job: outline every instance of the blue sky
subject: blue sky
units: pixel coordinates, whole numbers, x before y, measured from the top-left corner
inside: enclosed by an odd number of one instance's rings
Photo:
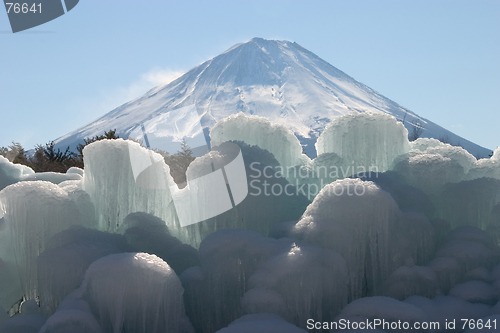
[[[498,101],[500,89],[500,1],[426,1],[422,0],[380,1],[220,1],[82,0],[72,11],[53,21],[21,33],[11,34],[6,12],[0,9],[0,147],[17,140],[27,148],[53,140],[91,121],[133,98],[239,43],[257,37],[295,41],[354,78],[416,113],[472,141],[491,149],[500,145],[500,107]]]

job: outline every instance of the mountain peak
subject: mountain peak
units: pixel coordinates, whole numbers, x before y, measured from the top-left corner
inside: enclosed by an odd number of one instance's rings
[[[127,137],[137,124],[151,119],[159,115],[184,106],[195,105],[206,133],[220,120],[232,114],[242,112],[249,115],[256,115],[264,117],[275,123],[281,124],[292,130],[303,144],[305,152],[311,157],[317,156],[313,145],[319,135],[331,120],[341,115],[355,111],[362,112],[381,112],[393,115],[410,129],[415,123],[424,128],[423,136],[437,138],[447,136],[474,154],[486,155],[489,151],[453,134],[446,130],[406,109],[354,79],[295,42],[271,40],[256,37],[244,43],[237,44],[215,57],[193,68],[171,83],[153,89],[144,95],[115,109],[94,122],[83,127],[57,140],[58,147],[75,146],[85,138],[101,134],[107,130],[116,128],[120,137]]]

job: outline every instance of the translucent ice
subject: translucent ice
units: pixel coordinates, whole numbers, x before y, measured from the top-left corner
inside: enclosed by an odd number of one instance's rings
[[[86,271],[92,262],[100,258],[108,255],[127,251],[129,249],[126,244],[124,238],[120,235],[106,233],[95,230],[79,227],[75,227],[64,231],[54,236],[49,242],[46,250],[40,254],[36,260],[37,265],[38,287],[38,294],[43,315],[49,315],[53,314],[59,304],[65,297],[76,289],[81,285]]]
[[[0,258],[0,312],[4,309],[9,309],[20,300],[23,294],[20,283],[18,275],[17,267],[14,260],[13,256],[10,256],[11,262],[5,261]],[[0,234],[0,242],[7,241],[3,239]],[[0,313],[1,318],[1,315],[4,313]],[[0,323],[2,319],[0,318]],[[4,253],[5,256],[5,250]]]
[[[442,156],[441,154],[431,154],[423,153],[413,154],[413,150],[412,153],[403,155],[397,158],[393,169],[407,184],[420,189],[429,195],[434,195],[439,192],[444,184],[454,182],[459,182],[463,180],[465,176],[464,168],[459,162],[449,157]]]
[[[335,252],[306,244],[290,242],[284,251],[268,259],[250,278],[249,285],[252,289],[244,295],[242,302],[247,313],[256,313],[268,311],[283,315],[285,320],[305,329],[308,318],[313,318],[318,321],[331,321],[347,303],[348,295],[348,272],[344,259]]]
[[[22,178],[23,181],[47,181],[56,184],[58,184],[68,180],[81,180],[82,176],[77,173],[67,173],[47,172],[42,172],[38,173],[35,173],[27,175]]]
[[[253,333],[257,332],[262,333],[305,333],[306,331],[295,326],[287,322],[278,316],[272,314],[263,313],[257,314],[246,315],[234,321],[227,327],[216,332],[219,333]]]
[[[353,112],[353,113],[338,117],[331,121],[317,140],[316,147],[319,156],[326,153],[335,153],[341,157],[349,165],[353,164],[356,168],[364,167],[367,171],[375,167],[378,172],[383,172],[388,170],[396,157],[409,151],[408,132],[402,123],[398,122],[393,116],[381,113]]]
[[[419,138],[410,144],[412,149],[409,155],[426,154],[438,154],[444,157],[450,158],[455,161],[463,167],[465,173],[469,172],[470,168],[474,166],[476,162],[476,158],[463,148],[459,146],[453,146],[447,143],[443,143],[438,140],[434,139],[429,139]]]
[[[247,116],[240,112],[239,114],[230,116],[218,122],[212,129],[210,135],[213,144],[229,141],[242,141],[249,145],[255,145],[272,153],[281,166],[288,167],[305,164],[309,163],[310,159],[306,155],[302,154],[302,148],[299,141],[292,131],[281,125],[272,125],[269,120],[262,117],[254,116]]]
[[[35,298],[37,294],[37,271],[35,261],[38,255],[44,251],[50,238],[56,234],[72,225],[80,225],[92,228],[95,227],[94,220],[87,220],[78,208],[77,204],[72,200],[66,191],[54,184],[42,181],[22,182],[11,185],[0,192],[0,211],[4,211],[5,228],[1,232],[9,235],[9,242],[12,252],[0,255],[9,261],[16,262],[24,295],[28,298]],[[11,255],[15,260],[9,259]]]
[[[470,281],[455,285],[450,291],[450,295],[458,297],[472,303],[481,303],[485,304],[492,305],[496,304],[499,298],[500,294],[492,285],[482,281]]]
[[[461,281],[464,274],[464,271],[461,266],[458,260],[454,258],[446,257],[438,257],[433,260],[429,263],[429,267],[434,271],[437,277],[438,285],[443,293],[447,294],[452,287],[453,286],[460,281]]]
[[[347,319],[353,322],[366,322],[366,319],[372,320],[376,319],[380,320],[384,320],[389,323],[396,322],[409,322],[407,323],[423,322],[428,320],[427,314],[418,307],[414,305],[396,300],[392,298],[379,296],[367,297],[356,300],[346,306],[338,317],[340,319]],[[383,327],[375,327],[381,329]],[[402,332],[405,330],[399,330]]]
[[[389,277],[386,283],[387,287],[386,295],[399,300],[403,300],[412,295],[418,295],[433,298],[439,291],[437,276],[435,272],[431,268],[423,266],[402,266],[394,271]]]
[[[492,237],[486,232],[480,229],[473,227],[457,227],[448,235],[448,241],[437,251],[435,261],[442,257],[451,258],[456,260],[461,268],[459,272],[454,271],[453,273],[456,277],[457,274],[462,275],[479,267],[483,267],[490,269],[499,263],[500,257],[500,252],[498,246],[496,246]],[[442,267],[443,262],[435,267]],[[450,261],[445,265],[451,265]],[[450,269],[445,269],[449,271]]]
[[[25,176],[32,174],[35,172],[30,168],[20,164],[15,164],[10,162],[6,157],[0,156],[0,191],[7,186],[15,183],[21,180]]]
[[[69,332],[74,333],[103,333],[98,322],[92,314],[88,303],[74,296],[78,292],[74,292],[66,297],[57,310],[56,313],[49,317],[44,325],[40,330],[39,333],[65,333]]]
[[[440,217],[450,221],[452,227],[463,226],[473,226],[485,230],[492,228],[498,228],[500,225],[493,217],[495,206],[500,203],[500,180],[488,178],[479,178],[474,180],[451,184],[446,184],[439,199],[439,213]]]
[[[69,332],[74,333],[102,333],[98,323],[94,317],[90,313],[76,310],[63,310],[55,312],[55,314],[48,318],[44,326],[40,329],[39,333],[65,333]]]
[[[152,215],[141,212],[128,214],[120,228],[125,229],[124,236],[128,244],[138,251],[154,254],[163,259],[177,274],[181,274],[184,270],[190,267],[199,265],[198,251],[192,247],[183,243],[179,240],[171,235],[164,221]]]
[[[308,207],[302,218],[293,228],[292,234],[312,244],[331,249],[341,254],[347,263],[350,276],[350,298],[354,299],[377,292],[382,282],[386,280],[392,271],[403,264],[407,258],[413,258],[418,265],[428,259],[429,251],[433,249],[432,234],[432,228],[423,215],[414,216],[403,214],[390,194],[380,189],[375,183],[356,179],[345,179],[336,181],[325,187]]]
[[[40,329],[44,324],[47,319],[41,315],[37,314],[27,315],[16,316],[11,318],[0,324],[0,332],[5,333],[38,333]]]
[[[198,303],[201,298],[203,307],[199,308],[200,313],[196,314],[197,322],[192,322],[198,330],[213,331],[224,327],[242,315],[242,310],[240,305],[241,299],[248,288],[248,281],[252,273],[275,251],[276,241],[256,233],[247,230],[233,229],[231,230],[220,230],[207,236],[200,245],[200,255],[202,262],[203,281],[201,285],[203,293],[197,294],[196,284],[191,284],[192,288],[186,290],[187,297]]]
[[[456,321],[456,327],[460,332],[463,325],[462,319],[471,319],[476,320],[482,318],[491,314],[491,307],[484,304],[476,303],[470,303],[460,298],[452,296],[443,296],[441,295],[431,299],[420,296],[411,296],[402,303],[410,304],[419,308],[426,314],[428,322],[439,322],[439,329],[430,330],[430,332],[440,332],[445,331],[444,328],[446,323]]]
[[[467,176],[467,179],[475,179],[483,177],[487,177],[491,178],[500,179],[500,146],[495,151],[491,158],[486,158],[478,160],[474,166],[472,167]]]
[[[79,290],[81,297],[89,303],[94,314],[98,319],[103,330],[107,332],[161,333],[166,332],[193,332],[193,329],[185,313],[183,299],[183,289],[179,279],[167,263],[156,256],[144,253],[123,253],[107,256],[96,261],[90,266],[86,273],[85,278]]]
[[[100,230],[114,232],[118,230],[124,218],[130,213],[140,211],[149,213],[160,218],[175,229],[176,221],[176,215],[168,185],[173,183],[169,168],[163,161],[163,157],[141,146],[137,143],[127,140],[118,139],[116,140],[102,140],[85,146],[84,153],[85,172],[82,187],[90,196],[95,207]],[[141,163],[145,163],[143,167]]]
[[[274,225],[282,222],[299,219],[309,203],[307,187],[297,188],[294,183],[289,183],[283,176],[278,163],[270,153],[256,146],[251,147],[241,142],[236,142],[241,148],[244,159],[249,193],[243,201],[228,211],[200,223],[186,227],[189,236],[187,242],[197,248],[201,241],[208,235],[218,230],[240,228],[254,231],[267,236]],[[203,161],[194,161],[187,170],[189,173],[192,165],[197,166]],[[317,186],[313,192],[318,192]]]

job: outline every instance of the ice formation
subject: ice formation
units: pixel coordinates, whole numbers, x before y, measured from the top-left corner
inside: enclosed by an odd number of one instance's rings
[[[213,233],[206,237],[200,245],[201,270],[192,270],[183,275],[183,283],[186,290],[186,297],[192,301],[186,304],[188,314],[191,313],[197,320],[192,320],[196,330],[213,331],[223,328],[243,314],[240,304],[241,299],[248,288],[248,281],[251,275],[263,261],[267,259],[275,250],[275,243],[273,239],[267,238],[257,233],[246,230],[234,229],[230,230],[221,230]]]
[[[281,125],[273,125],[270,121],[265,118],[256,116],[247,116],[243,113],[230,116],[218,122],[212,129],[210,134],[212,145],[227,141],[242,141],[249,145],[255,145],[272,153],[282,167],[290,167],[298,165],[308,164],[310,160],[306,155],[302,154],[302,148],[299,141],[292,131]]]
[[[478,303],[470,303],[460,298],[452,296],[447,296],[439,295],[432,299],[427,298],[420,296],[411,296],[401,303],[411,305],[420,309],[425,313],[426,321],[431,322],[438,322],[440,326],[440,330],[434,330],[434,332],[440,332],[445,331],[445,323],[455,321],[456,323],[456,331],[460,332],[462,327],[459,323],[463,324],[462,319],[471,319],[475,320],[483,318],[491,314],[491,307],[487,305]]]
[[[412,258],[418,263],[425,262],[428,258],[433,246],[432,228],[423,216],[416,216],[403,214],[390,194],[380,189],[375,183],[356,179],[347,179],[336,181],[325,187],[309,206],[301,219],[293,228],[292,234],[307,242],[337,251],[346,260],[350,276],[350,294],[351,300],[378,292],[382,283],[386,280],[392,271],[403,264],[407,259]]]
[[[311,316],[326,320],[333,319],[347,302],[347,292],[348,276],[345,262],[337,253],[290,239],[271,239],[247,230],[220,230],[208,236],[200,246],[201,267],[191,267],[180,276],[186,291],[186,310],[197,331],[212,331],[225,327],[243,314],[273,313],[300,327],[305,327],[305,321]]]
[[[22,180],[24,176],[25,177],[34,174],[34,171],[30,168],[24,165],[11,163],[8,159],[0,155],[0,190],[10,185]]]
[[[39,314],[32,314],[30,315],[24,315],[13,317],[0,324],[0,332],[5,333],[38,333],[41,328],[46,322],[46,318]]]
[[[438,154],[429,154],[423,153],[414,155],[406,154],[397,158],[393,169],[407,184],[420,189],[429,195],[437,195],[440,191],[443,185],[448,183],[459,182],[463,180],[465,176],[464,170],[458,161],[452,159]]]
[[[248,196],[239,195],[228,176],[219,184],[232,201],[224,213],[204,218],[174,201],[185,192],[174,183],[162,156],[128,140],[104,140],[90,144],[84,150],[85,169],[71,168],[65,174],[38,173],[0,157],[0,332],[77,333],[132,332],[303,332],[309,318],[320,321],[382,319],[390,321],[438,321],[487,318],[500,312],[500,147],[491,158],[477,161],[463,149],[428,138],[407,142],[405,128],[388,115],[357,113],[334,120],[317,142],[319,156],[312,161],[303,155],[298,139],[288,130],[253,116],[237,115],[217,123],[212,132],[213,151],[196,159],[187,170],[188,189],[197,191],[192,183],[227,164],[226,145],[232,144],[241,155],[242,183],[248,183]],[[200,206],[219,195],[212,187],[194,195]],[[180,221],[188,217],[202,222],[184,226]]]
[[[99,324],[92,313],[88,303],[77,296],[79,290],[77,290],[70,294],[69,294],[59,306],[56,312],[48,318],[44,325],[40,330],[39,333],[65,333],[69,332],[74,333],[103,333]]]
[[[257,332],[262,333],[305,333],[306,331],[295,326],[287,322],[278,316],[272,314],[263,313],[259,314],[246,315],[237,319],[226,327],[216,332],[219,333],[253,333]]]
[[[288,321],[302,328],[306,328],[306,323],[309,318],[314,318],[318,321],[331,321],[347,303],[348,297],[348,273],[345,260],[337,253],[307,244],[291,243],[280,253],[270,258],[256,271],[252,275],[249,280],[250,290],[243,296],[242,305],[246,313],[252,313],[269,312],[278,314]]]
[[[353,113],[338,117],[331,121],[317,140],[316,147],[318,155],[329,153],[334,153],[340,156],[347,163],[342,167],[347,167],[352,165],[356,168],[363,167],[366,171],[374,169],[379,172],[383,172],[390,169],[396,157],[409,151],[408,132],[402,123],[398,122],[395,117],[383,113],[353,112]],[[359,173],[359,170],[352,173],[353,174]]]
[[[125,238],[127,242],[134,250],[156,255],[165,261],[177,274],[181,274],[184,270],[190,267],[199,265],[198,253],[196,249],[186,244],[184,244],[179,240],[171,235],[164,221],[154,216],[141,212],[136,212],[128,215],[124,220],[121,226]]]
[[[118,230],[124,218],[130,213],[139,211],[149,213],[162,219],[170,226],[176,226],[176,215],[168,185],[173,183],[168,166],[163,161],[162,156],[144,148],[137,143],[127,140],[117,139],[119,140],[104,140],[93,143],[85,147],[84,152],[85,174],[82,187],[90,196],[95,207],[100,230],[114,232]]]
[[[7,313],[7,312],[13,305],[18,303],[23,294],[21,287],[17,266],[12,255],[4,249],[1,249],[2,255],[5,259],[5,257],[13,261],[6,261],[0,257],[0,323],[2,320],[2,315]],[[9,235],[3,235],[0,230],[0,245],[6,245],[9,237],[1,237]],[[9,253],[9,257],[5,255]]]
[[[179,279],[167,263],[156,256],[144,253],[122,253],[107,256],[95,261],[88,269],[83,282],[78,292],[81,298],[89,303],[91,308],[101,327],[106,332],[112,332],[159,333],[168,332],[177,333],[194,331],[185,313],[183,298],[183,289]]]
[[[464,170],[464,173],[468,173],[470,169],[474,166],[477,161],[475,157],[462,147],[458,146],[453,146],[435,139],[422,138],[418,138],[418,139],[410,143],[411,150],[409,155],[426,154],[438,154],[444,157],[450,158],[460,164]]]
[[[241,147],[246,169],[246,177],[248,185],[248,194],[242,202],[229,210],[205,221],[189,226],[185,228],[188,235],[187,239],[182,241],[198,247],[201,241],[210,234],[221,229],[228,229],[241,228],[254,231],[267,236],[275,225],[281,222],[299,219],[305,209],[309,203],[307,186],[303,186],[303,190],[301,191],[285,179],[277,161],[272,154],[255,146],[251,147],[242,142],[235,142]],[[188,169],[189,173],[192,165],[195,169],[200,161],[194,161]],[[319,191],[316,187],[315,191]]]
[[[112,254],[124,252],[131,249],[126,243],[124,237],[114,234],[109,234],[95,230],[78,227],[72,227],[56,235],[48,242],[46,250],[40,254],[36,260],[37,267],[38,287],[38,295],[41,310],[44,315],[52,315],[64,298],[80,286],[84,278],[85,272],[92,262],[102,257]]]
[[[481,303],[489,305],[494,305],[499,301],[500,294],[492,285],[487,283],[483,281],[470,281],[456,285],[450,290],[449,295],[461,298],[468,302],[473,303]]]
[[[392,171],[382,173],[360,174],[357,177],[364,181],[371,181],[375,183],[383,190],[389,193],[396,202],[401,210],[407,212],[411,211],[424,213],[429,219],[433,218],[436,214],[436,209],[432,200],[421,190],[415,187],[403,184],[398,174]],[[445,228],[447,233],[448,230]]]
[[[486,232],[477,228],[471,227],[460,227],[453,230],[450,234],[447,242],[440,247],[436,254],[436,258],[443,257],[452,258],[456,259],[460,266],[460,269],[463,274],[479,267],[484,267],[491,269],[500,259],[500,250],[490,235]]]
[[[497,231],[500,226],[500,221],[494,221],[493,216],[495,206],[500,203],[500,180],[485,178],[480,178],[472,180],[456,183],[446,184],[443,188],[439,199],[438,210],[440,217],[450,221],[452,228],[459,226],[474,226],[484,230]]]
[[[471,180],[483,177],[494,178],[500,180],[500,146],[495,151],[491,158],[485,158],[478,160],[474,166],[472,167],[467,176],[467,179]]]
[[[420,323],[428,321],[428,316],[423,310],[414,305],[404,302],[399,301],[389,297],[375,296],[373,297],[367,297],[356,300],[346,306],[338,317],[338,319],[346,319],[352,322],[366,322],[366,320],[384,320],[389,323],[401,321],[411,323],[420,322]],[[383,327],[377,327],[381,329]]]
[[[433,298],[436,294],[440,293],[437,277],[436,273],[429,267],[412,265],[408,266],[403,266],[395,270],[386,281],[387,289],[385,293],[386,295],[399,300],[404,300],[410,296],[414,295],[418,295],[430,298]]]
[[[23,181],[47,181],[56,184],[63,183],[61,182],[72,180],[82,180],[82,175],[72,172],[68,173],[46,172],[39,172],[37,173],[29,174],[22,178]]]
[[[5,228],[2,233],[9,236],[9,253],[1,253],[0,257],[10,262],[15,262],[19,274],[24,296],[28,298],[35,298],[37,294],[37,276],[36,259],[40,253],[44,251],[50,238],[72,225],[80,225],[95,229],[94,220],[87,220],[78,208],[77,204],[72,200],[66,191],[54,184],[42,181],[22,182],[11,185],[0,192],[0,211],[3,211]]]

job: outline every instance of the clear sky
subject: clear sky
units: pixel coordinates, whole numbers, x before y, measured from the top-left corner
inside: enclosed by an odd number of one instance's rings
[[[236,1],[82,0],[73,10],[53,21],[21,33],[12,34],[6,12],[0,8],[0,147],[17,140],[30,150],[36,144],[44,144],[88,123],[133,98],[239,43],[257,37],[295,41],[354,78],[405,107],[467,139],[491,149],[500,145],[500,1],[444,1],[406,0],[396,1],[358,0],[332,1]]]

